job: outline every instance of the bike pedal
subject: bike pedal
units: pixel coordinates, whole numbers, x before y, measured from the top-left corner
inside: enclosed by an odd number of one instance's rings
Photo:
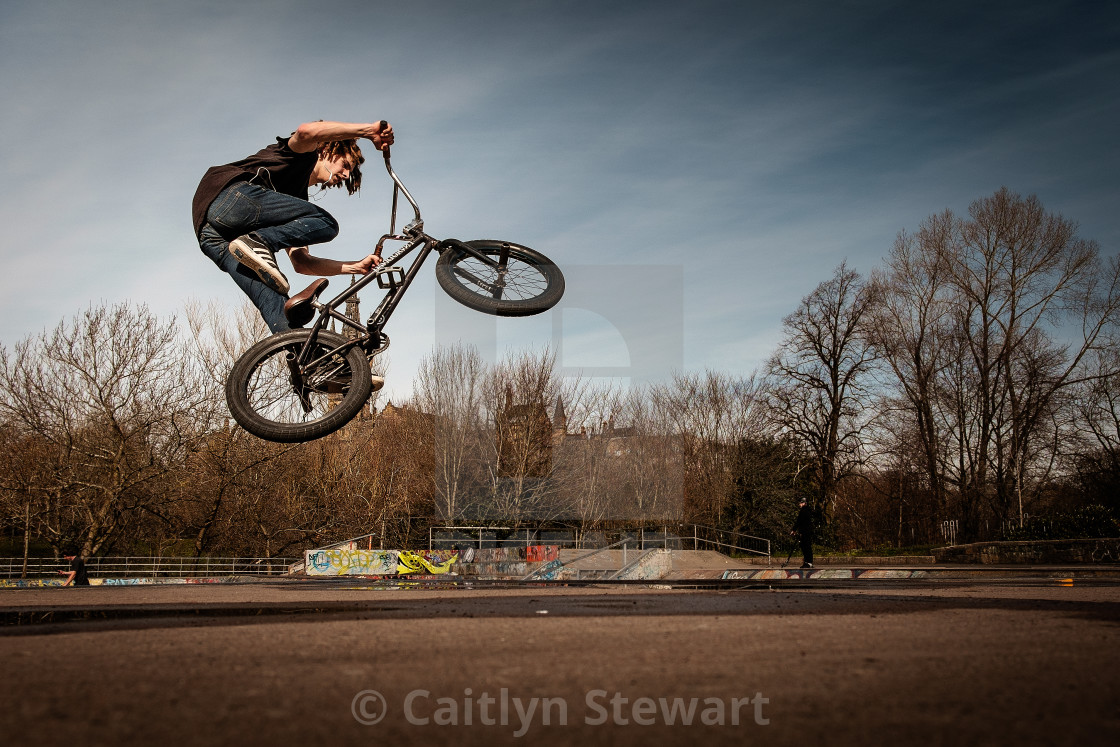
[[[377,271],[377,281],[379,288],[392,290],[404,283],[404,270],[400,267],[390,267]]]

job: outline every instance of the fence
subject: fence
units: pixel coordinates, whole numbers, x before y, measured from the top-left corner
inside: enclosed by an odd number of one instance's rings
[[[948,545],[952,546],[956,544],[956,540],[959,529],[959,520],[946,520],[941,522],[941,533],[943,541]]]
[[[578,549],[600,549],[625,542],[627,546],[642,550],[654,548],[699,550],[708,549],[769,557],[771,553],[771,540],[728,530],[693,524],[651,528],[596,530],[515,528],[498,526],[445,526],[431,527],[429,531],[429,549],[471,546],[479,548],[539,545],[556,545],[560,547]]]
[[[85,559],[87,570],[92,577],[213,577],[236,576],[277,576],[285,574],[290,566],[297,559],[285,558],[217,558],[141,557],[123,556]],[[69,572],[70,566],[69,561],[52,559],[30,558],[27,562],[26,573],[28,577],[57,576],[59,571]],[[19,578],[24,576],[24,560],[20,558],[0,558],[0,578]]]

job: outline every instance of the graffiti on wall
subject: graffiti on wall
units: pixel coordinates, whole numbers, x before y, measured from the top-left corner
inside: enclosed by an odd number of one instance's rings
[[[559,547],[555,545],[533,545],[527,546],[521,545],[481,549],[467,548],[471,553],[471,559],[467,560],[464,555],[464,562],[476,562],[480,563],[495,562],[509,562],[522,561],[543,563],[559,559]]]
[[[763,580],[787,580],[808,579],[827,580],[850,579],[875,580],[890,579],[924,579],[929,577],[929,573],[924,570],[892,569],[855,569],[832,569],[810,570],[792,569],[788,570],[778,569],[753,570],[735,569],[724,571],[722,579]]]
[[[654,549],[645,553],[632,563],[619,571],[614,577],[620,579],[662,579],[672,570],[672,551],[664,549]]]
[[[90,578],[90,586],[121,586],[154,585],[215,584],[228,582],[227,578],[209,577],[189,578],[179,577],[125,577],[121,578]],[[64,579],[0,579],[0,588],[62,587]]]
[[[450,572],[452,565],[458,560],[458,555],[453,553],[447,556],[447,551],[433,551],[422,553],[416,553],[400,550],[397,561],[397,574],[402,575],[417,573],[444,574]]]
[[[0,579],[0,588],[18,588],[41,587],[61,587],[63,582],[62,579]]]
[[[359,550],[353,542],[339,548],[305,551],[305,569],[309,576],[329,576],[352,575],[369,576],[423,574],[448,574],[458,559],[458,554],[452,551],[442,550],[415,552],[392,550]]]
[[[549,561],[536,570],[532,575],[532,580],[556,580],[564,566],[559,559],[554,559]]]
[[[559,556],[559,547],[555,545],[535,545],[526,547],[525,559],[529,562],[537,562],[546,563],[558,560]]]
[[[397,570],[397,550],[358,550],[354,543],[345,546],[322,550],[313,550],[305,552],[305,568],[308,575],[336,576],[341,575],[394,575]]]

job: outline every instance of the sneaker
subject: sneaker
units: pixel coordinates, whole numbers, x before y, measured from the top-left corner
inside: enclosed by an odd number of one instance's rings
[[[256,273],[261,280],[272,289],[283,295],[287,295],[290,286],[286,278],[279,269],[275,259],[274,252],[264,244],[248,235],[243,235],[230,242],[229,251],[240,263]]]
[[[376,392],[383,388],[385,381],[384,377],[373,375],[371,376],[372,382],[372,391]]]
[[[814,566],[810,563],[804,563],[801,567],[801,569],[812,569]]]

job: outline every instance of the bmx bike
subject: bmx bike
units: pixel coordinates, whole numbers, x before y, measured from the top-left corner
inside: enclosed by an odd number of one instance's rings
[[[236,361],[226,381],[226,399],[232,416],[246,431],[266,440],[291,443],[318,439],[342,427],[357,415],[373,393],[371,363],[390,346],[384,328],[424,263],[434,251],[439,255],[435,270],[437,282],[453,299],[477,311],[500,316],[524,316],[540,313],[554,306],[564,294],[564,274],[544,254],[510,241],[437,239],[425,233],[419,206],[391,167],[389,147],[383,149],[385,166],[394,186],[389,232],[379,239],[375,253],[380,255],[386,241],[402,241],[405,245],[329,302],[318,300],[329,281],[321,277],[286,302],[285,313],[293,329],[269,337],[253,345]],[[338,311],[347,300],[374,282],[386,293],[364,325]],[[415,213],[413,220],[396,233],[398,195],[403,194]],[[343,325],[343,335],[327,329],[332,319]],[[397,265],[405,256],[419,250],[407,268]]]

